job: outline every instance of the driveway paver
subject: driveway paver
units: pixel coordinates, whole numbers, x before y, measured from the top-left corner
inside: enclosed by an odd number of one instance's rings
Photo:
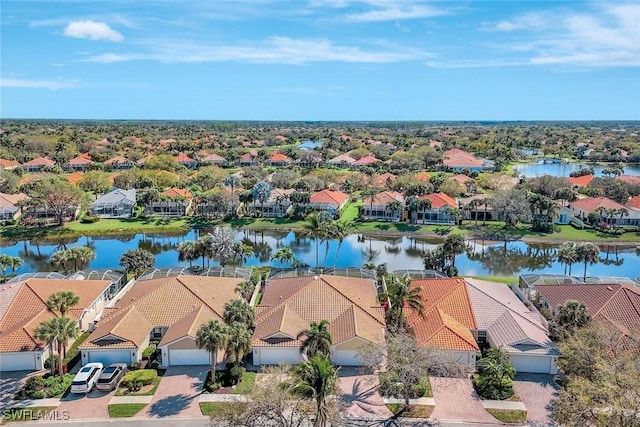
[[[555,425],[550,416],[550,403],[558,396],[559,387],[556,383],[552,375],[536,374],[517,374],[514,383],[514,389],[516,393],[520,398],[527,408],[528,414],[527,421],[534,425]]]
[[[95,389],[86,394],[77,394],[69,393],[61,399],[60,405],[58,407],[58,412],[66,411],[70,420],[88,419],[105,418],[109,418],[108,411],[108,406],[114,392],[103,391]]]
[[[163,417],[185,417],[202,416],[198,402],[200,393],[210,367],[208,366],[177,366],[175,367],[169,367],[162,378],[160,384],[149,405],[136,416],[139,417],[150,418]]]
[[[485,410],[479,397],[475,391],[470,379],[445,378],[437,377],[430,377],[430,381],[435,402],[435,408],[430,419],[441,421],[464,421],[469,422],[492,423],[498,424],[499,422]]]
[[[344,411],[344,416],[361,420],[372,419],[389,418],[393,415],[389,409],[385,406],[384,401],[378,391],[379,384],[377,375],[362,375],[356,369],[344,367],[340,370],[339,384],[339,388],[342,393],[342,397],[348,407]]]
[[[5,372],[0,372],[0,408],[4,408],[10,404],[14,396],[20,389],[28,377],[40,373],[29,371],[9,371]]]

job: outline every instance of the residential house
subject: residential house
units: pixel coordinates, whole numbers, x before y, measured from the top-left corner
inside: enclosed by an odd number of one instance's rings
[[[126,170],[130,169],[134,167],[134,163],[128,159],[121,155],[117,155],[105,161],[104,164],[108,169],[113,170]]]
[[[633,196],[635,197],[631,197],[625,205],[626,208],[640,209],[640,196]]]
[[[259,164],[258,157],[256,152],[252,150],[252,152],[246,153],[240,156],[239,160],[238,161],[239,166],[244,167],[258,166]]]
[[[20,166],[20,163],[15,160],[10,160],[2,158],[0,158],[0,170],[10,170],[15,169],[15,168]]]
[[[349,196],[348,194],[338,191],[326,190],[326,189],[315,193],[310,196],[310,201],[308,205],[309,207],[318,212],[324,213],[329,217],[336,217],[348,200]]]
[[[456,182],[464,189],[466,193],[477,193],[478,187],[474,180],[468,176],[464,174],[458,174],[451,177],[450,179]]]
[[[365,167],[368,167],[373,166],[378,163],[382,161],[381,160],[376,158],[376,157],[369,155],[367,155],[351,163],[351,168],[358,169]]]
[[[590,174],[586,175],[584,175],[575,177],[571,177],[567,178],[572,187],[584,187],[588,186],[590,182],[594,179],[594,176]]]
[[[302,151],[298,154],[298,158],[292,163],[303,168],[315,168],[322,164],[323,160],[322,156],[320,154],[310,151]]]
[[[327,161],[327,165],[339,168],[350,168],[352,164],[356,161],[355,159],[346,154],[341,154]]]
[[[233,215],[237,210],[240,204],[238,194],[224,188],[218,193],[211,193],[196,202],[195,214],[198,215],[211,218],[222,218],[228,215]]]
[[[620,175],[615,178],[615,180],[624,182],[630,185],[640,185],[640,176],[630,175]]]
[[[0,193],[0,221],[15,221],[19,219],[22,214],[22,208],[20,207],[20,203],[31,199],[29,196],[23,193],[13,194]]]
[[[372,181],[372,185],[373,187],[382,188],[388,188],[397,178],[397,176],[391,173],[387,172],[380,175],[373,177]]]
[[[88,153],[84,153],[68,161],[65,167],[66,170],[83,172],[87,170],[94,162],[91,157]]]
[[[181,152],[174,156],[178,163],[190,169],[192,169],[198,166],[198,161],[192,158]]]
[[[135,210],[136,200],[136,189],[125,190],[117,188],[101,196],[92,203],[91,208],[91,215],[103,218],[129,218],[133,216]]]
[[[600,196],[596,197],[579,199],[568,204],[574,216],[584,221],[588,218],[590,212],[594,212],[598,214],[601,222],[609,224],[615,224],[619,226],[635,226],[640,225],[640,210],[632,207],[627,207],[608,198]]]
[[[193,194],[187,189],[183,189],[174,187],[166,190],[160,193],[160,199],[153,202],[148,206],[148,210],[151,214],[163,216],[176,217],[181,217],[188,214],[192,205],[193,199]]]
[[[68,181],[73,184],[76,185],[81,181],[85,173],[76,171],[71,173],[66,177],[67,181]]]
[[[56,165],[55,161],[45,157],[38,157],[34,159],[27,162],[22,165],[22,167],[25,172],[36,173],[41,172],[44,167],[52,167]]]
[[[495,163],[489,160],[477,157],[472,154],[460,149],[454,148],[444,152],[443,163],[445,170],[449,170],[457,172],[461,172],[465,170],[480,172],[490,170],[495,170]]]
[[[477,327],[465,281],[463,278],[442,278],[438,279],[415,279],[410,283],[413,289],[420,288],[420,295],[422,296],[423,310],[421,314],[411,307],[406,307],[408,328],[414,335],[419,345],[425,347],[434,347],[445,352],[452,358],[470,367],[475,369],[476,357],[479,347],[472,333]]]
[[[486,194],[475,194],[475,195],[468,197],[459,200],[459,206],[464,220],[477,220],[479,221],[484,219],[489,220],[493,220],[493,208],[489,202],[490,196]]]
[[[0,372],[23,370],[43,370],[44,362],[51,354],[47,343],[35,338],[35,328],[43,322],[59,315],[48,310],[46,302],[51,295],[62,290],[71,291],[79,297],[79,301],[66,315],[77,322],[81,330],[88,330],[93,323],[101,314],[108,299],[108,293],[112,282],[108,280],[82,280],[30,278],[22,281],[0,284]]]
[[[309,328],[311,322],[329,321],[328,329],[333,339],[330,357],[332,361],[338,365],[358,366],[364,364],[359,352],[366,345],[380,345],[384,343],[385,320],[383,307],[378,303],[378,293],[373,280],[321,275],[268,280],[262,299],[256,310],[255,327],[252,343],[254,365],[274,365],[282,363],[297,364],[302,358],[299,349],[302,342],[297,337],[300,332]]]
[[[252,213],[257,211],[261,211],[261,216],[266,217],[275,217],[279,218],[285,216],[292,204],[288,197],[296,190],[292,189],[286,189],[274,188],[271,192],[269,199],[262,203],[259,201],[253,200],[248,206],[248,211]]]
[[[414,223],[421,224],[440,224],[455,225],[457,219],[452,214],[458,207],[456,201],[452,198],[444,193],[431,193],[419,197],[419,200],[429,200],[431,203],[431,209],[426,209],[423,207],[412,213],[412,219]]]
[[[292,161],[289,157],[281,153],[273,153],[264,163],[265,166],[280,167],[284,167],[290,164]]]
[[[398,192],[390,191],[384,191],[364,200],[363,207],[363,216],[365,220],[388,221],[397,222],[404,219],[405,201],[404,195]]]
[[[226,159],[218,154],[212,153],[207,153],[205,152],[201,158],[199,163],[206,165],[215,165],[221,167],[227,167],[228,163]]]
[[[138,280],[132,287],[116,304],[114,310],[102,317],[89,337],[79,348],[82,355],[82,363],[99,362],[106,364],[121,362],[129,364],[140,362],[143,350],[151,343],[156,343],[160,356],[161,366],[188,365],[210,365],[210,353],[199,348],[196,343],[196,333],[200,326],[212,319],[223,322],[224,304],[238,298],[235,288],[243,279],[233,278],[183,275],[154,279]],[[217,362],[221,361],[222,350],[217,356]]]
[[[505,353],[509,355],[510,361],[516,371],[520,373],[534,373],[557,374],[557,360],[561,353],[549,338],[546,323],[535,309],[530,310],[505,284],[474,279],[466,279],[467,287],[477,325],[476,336],[479,344],[502,348]]]
[[[535,291],[539,297],[539,302],[553,314],[557,314],[558,307],[571,300],[583,303],[586,307],[589,314],[594,321],[601,321],[619,330],[624,337],[636,336],[640,330],[640,288],[617,284],[564,284],[562,285],[535,285]]]

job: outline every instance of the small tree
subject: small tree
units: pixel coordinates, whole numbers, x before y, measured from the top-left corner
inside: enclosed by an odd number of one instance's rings
[[[515,376],[515,370],[511,364],[508,355],[499,348],[494,347],[486,351],[486,355],[477,362],[477,366],[478,374],[474,375],[473,381],[479,395],[484,398],[494,400],[503,400],[513,396],[513,380]]]
[[[79,303],[79,297],[74,293],[70,291],[65,290],[61,290],[51,295],[48,299],[46,303],[49,310],[53,311],[57,311],[60,313],[61,317],[65,317],[69,309]]]
[[[138,277],[146,270],[153,267],[155,264],[156,260],[151,252],[143,249],[139,249],[135,250],[130,250],[124,253],[120,258],[120,265],[125,268],[126,271],[133,273],[134,277]]]
[[[216,320],[210,320],[202,325],[201,325],[196,334],[196,343],[199,348],[206,350],[210,353],[211,363],[211,381],[214,382],[215,378],[217,359],[218,351],[226,346],[229,338],[228,329],[226,325]]]

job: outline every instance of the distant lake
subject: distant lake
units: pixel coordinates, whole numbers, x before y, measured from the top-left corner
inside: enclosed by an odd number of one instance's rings
[[[90,246],[96,253],[96,257],[88,267],[118,269],[120,255],[129,249],[147,249],[156,256],[156,267],[189,266],[188,262],[178,262],[177,246],[184,241],[197,239],[199,235],[196,230],[187,233],[165,234],[141,234],[117,236],[68,238],[43,241],[21,241],[16,243],[2,242],[0,253],[21,257],[25,265],[16,272],[50,271],[49,259],[56,250],[80,246]],[[459,255],[455,261],[461,275],[483,275],[510,276],[533,272],[563,274],[564,266],[555,261],[556,244],[529,244],[522,242],[505,242],[474,240],[468,242],[472,249],[468,254]],[[337,240],[329,241],[328,252],[324,243],[320,244],[319,259],[321,265],[343,267],[360,267],[366,263],[387,263],[389,270],[422,269],[424,251],[436,247],[440,240],[403,237],[387,238],[370,238],[355,233],[345,239],[336,260]],[[248,260],[247,265],[252,266],[266,265],[283,266],[271,261],[271,257],[279,248],[290,247],[297,259],[311,266],[315,266],[316,254],[315,240],[289,232],[265,231],[237,231],[236,240],[252,246],[255,255]],[[633,246],[624,248],[602,244],[600,253],[601,263],[587,266],[587,274],[593,276],[621,276],[634,278],[639,276],[640,250]],[[575,264],[572,271],[573,275],[582,275],[583,264]],[[193,263],[201,266],[201,259]]]
[[[595,166],[587,164],[563,163],[556,163],[554,164],[538,164],[514,165],[513,170],[528,178],[549,175],[559,177],[569,177],[571,172],[584,168],[593,167],[596,177],[602,177],[602,170],[608,168],[605,166]],[[636,164],[631,165],[625,164],[623,174],[627,175],[640,176],[640,165]]]
[[[324,142],[320,141],[316,141],[306,140],[296,147],[300,150],[303,150],[308,151],[315,150],[322,147]]]

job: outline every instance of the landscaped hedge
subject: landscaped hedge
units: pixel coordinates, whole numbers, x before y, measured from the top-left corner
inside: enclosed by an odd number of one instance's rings
[[[66,355],[63,359],[63,365],[66,365],[67,370],[71,369],[75,364],[79,362],[81,354],[78,348],[86,339],[89,336],[90,332],[84,332],[78,337],[72,345],[67,351]]]
[[[61,397],[70,386],[73,380],[74,376],[73,374],[65,374],[61,379],[59,375],[50,375],[48,374],[44,376],[33,376],[28,379],[21,390],[16,396],[17,399],[32,399],[55,398]]]
[[[143,386],[148,385],[153,383],[157,380],[158,376],[157,371],[152,369],[140,369],[142,370],[131,371],[126,374],[125,375],[122,380],[122,384],[126,387],[129,387],[135,383],[137,383]]]

